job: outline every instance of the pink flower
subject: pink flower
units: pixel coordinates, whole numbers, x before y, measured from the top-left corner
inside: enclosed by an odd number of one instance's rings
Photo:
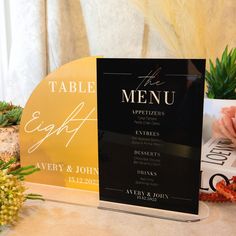
[[[235,146],[236,146],[236,106],[232,106],[230,107],[226,107],[222,108],[221,113],[222,113],[222,117],[214,122],[213,125],[213,136],[215,137],[219,137],[226,138],[230,139]]]

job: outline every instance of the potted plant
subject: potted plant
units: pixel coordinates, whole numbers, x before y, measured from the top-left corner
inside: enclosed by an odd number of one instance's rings
[[[217,57],[214,67],[212,60],[209,60],[210,64],[210,71],[206,70],[206,79],[208,91],[207,92],[207,97],[213,99],[236,99],[236,48],[232,49],[229,53],[228,51],[228,46],[227,46],[224,51],[220,61]]]
[[[15,166],[19,165],[20,148],[19,147],[19,125],[23,109],[19,106],[15,106],[10,103],[4,102],[0,102],[0,160],[7,162],[14,156],[17,160],[17,162],[13,164]]]
[[[200,199],[204,201],[223,202],[236,202],[236,192],[233,187],[236,182],[235,172],[230,164],[235,160],[236,146],[236,48],[230,50],[226,47],[220,59],[217,58],[214,64],[210,59],[210,69],[206,72],[207,92],[204,101],[203,139],[202,156],[201,170],[202,176],[202,184],[203,188],[201,188]],[[221,162],[217,162],[217,160],[224,160]]]
[[[203,139],[204,142],[208,141],[210,138],[216,134],[221,134],[221,136],[227,137],[227,133],[225,136],[218,128],[220,127],[224,129],[228,127],[222,127],[224,124],[220,120],[223,118],[226,124],[226,118],[225,114],[226,109],[228,114],[230,113],[234,116],[234,105],[236,109],[236,48],[234,48],[229,51],[227,46],[224,51],[220,59],[217,57],[214,64],[210,59],[209,62],[210,66],[209,70],[206,70],[206,75],[207,91],[206,95],[207,97],[204,102],[204,116]],[[234,117],[229,117],[228,121],[234,123],[232,119]],[[218,123],[215,121],[219,121]]]

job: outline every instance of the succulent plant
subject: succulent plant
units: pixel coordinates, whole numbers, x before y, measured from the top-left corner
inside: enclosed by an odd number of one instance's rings
[[[206,72],[207,92],[207,96],[208,98],[219,99],[236,99],[236,48],[232,49],[228,52],[228,46],[227,46],[224,51],[220,60],[218,57],[215,62],[215,65],[213,65],[213,61],[209,60],[210,66],[210,70]]]
[[[19,106],[15,106],[10,103],[4,102],[5,101],[1,102],[0,100],[0,127],[4,127],[14,125],[18,125],[20,122],[23,109]]]

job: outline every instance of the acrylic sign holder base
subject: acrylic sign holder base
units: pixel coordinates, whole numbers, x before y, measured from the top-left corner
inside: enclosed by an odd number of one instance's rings
[[[28,189],[28,192],[31,192],[43,195],[45,200],[65,203],[93,207],[97,207],[100,209],[110,210],[112,211],[128,213],[141,215],[146,216],[172,220],[186,222],[193,222],[205,219],[209,216],[209,209],[207,205],[203,202],[199,202],[199,214],[197,215],[185,213],[164,210],[137,206],[125,204],[116,203],[104,201],[99,201],[99,194],[96,192],[82,190],[70,188],[49,185],[27,182],[25,184]]]
[[[98,207],[99,203],[99,196],[98,192],[89,191],[71,188],[62,187],[58,186],[42,184],[35,183],[29,182],[25,182],[26,187],[28,188],[28,192],[30,193],[34,193],[41,194],[45,200],[59,202],[73,204],[87,206],[94,207]]]
[[[179,221],[184,222],[194,222],[199,221],[205,219],[209,216],[209,208],[205,203],[201,202],[199,202],[199,213],[198,215],[192,214],[173,211],[164,210],[160,209],[150,208],[132,205],[116,203],[104,201],[100,201],[99,208],[108,210],[122,212],[136,214],[146,216],[159,218],[164,219]]]

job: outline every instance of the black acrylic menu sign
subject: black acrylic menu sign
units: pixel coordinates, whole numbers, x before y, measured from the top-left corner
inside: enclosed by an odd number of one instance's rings
[[[202,128],[205,60],[195,59],[97,59],[98,120],[99,160],[99,178],[100,200],[105,201],[189,213],[198,214],[198,203]]]

